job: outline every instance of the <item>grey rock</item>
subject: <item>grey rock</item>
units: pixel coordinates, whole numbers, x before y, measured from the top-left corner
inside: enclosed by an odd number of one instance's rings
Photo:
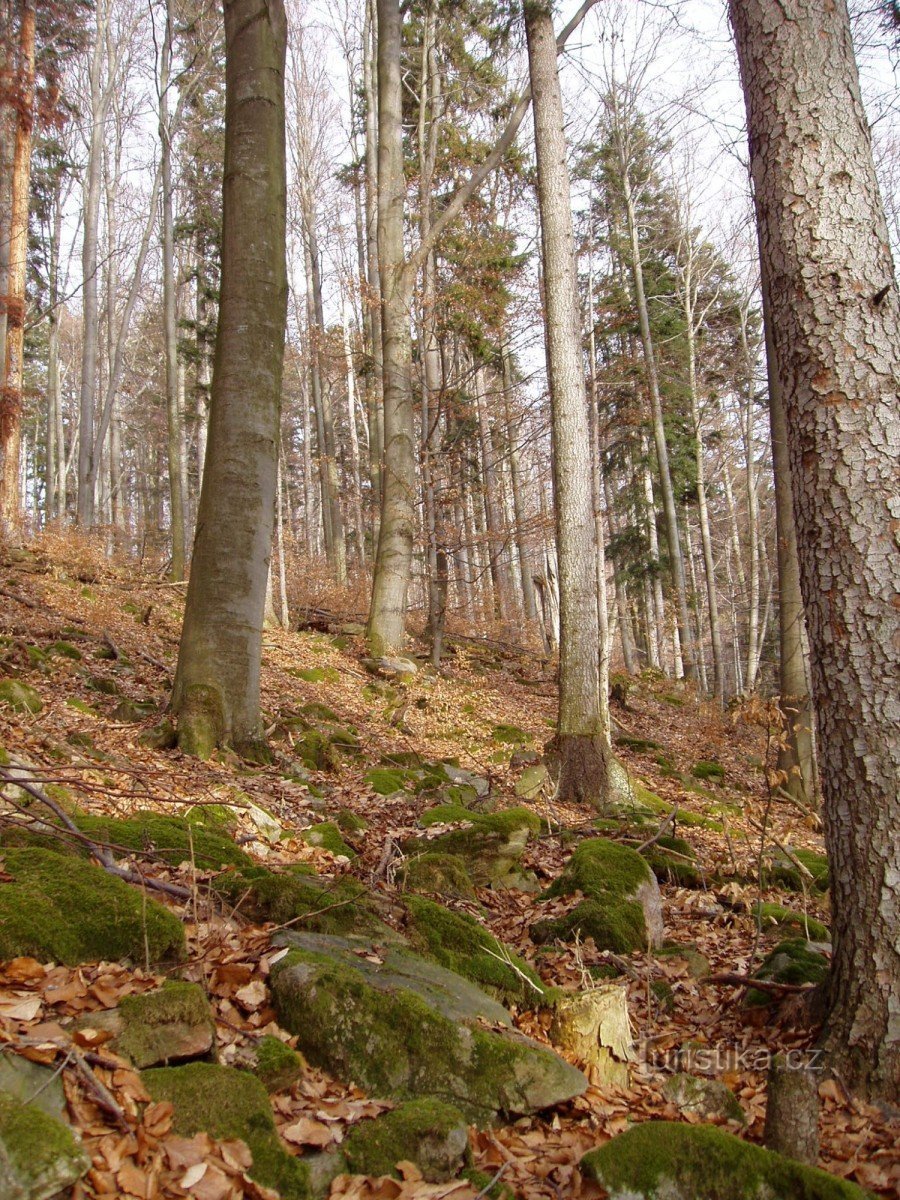
[[[60,1120],[48,1114],[35,1104],[22,1103],[8,1091],[0,1091],[0,1195],[5,1200],[49,1200],[78,1181],[90,1167],[90,1160],[72,1130]]]

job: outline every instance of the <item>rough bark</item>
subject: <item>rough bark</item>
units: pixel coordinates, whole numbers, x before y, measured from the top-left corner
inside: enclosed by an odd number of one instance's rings
[[[286,25],[282,0],[225,0],[226,60],[226,116],[221,299],[215,351],[207,457],[199,508],[192,566],[172,701],[181,748],[203,756],[225,742],[251,751],[260,737],[259,688],[263,617],[274,520],[283,356],[286,318],[284,88]]]
[[[525,22],[532,90],[545,295],[545,329],[554,451],[553,463],[560,587],[560,695],[557,734],[552,752],[559,761],[559,799],[585,801],[601,807],[609,797],[613,757],[610,747],[608,701],[599,688],[599,658],[607,650],[600,645],[588,409],[582,358],[580,321],[564,125],[551,12],[548,4],[526,3]]]
[[[900,842],[896,835],[900,809],[900,696],[897,665],[900,646],[900,558],[898,554],[900,426],[896,381],[900,376],[900,306],[844,0],[731,0],[730,12],[737,43],[748,118],[751,164],[762,262],[768,286],[775,363],[786,411],[802,591],[808,620],[826,838],[831,864],[833,956],[825,1043],[832,1061],[849,1088],[896,1103],[900,1097]]]
[[[769,1068],[767,1080],[767,1101],[764,1138],[766,1148],[811,1166],[817,1166],[819,1154],[819,1133],[818,1128],[819,1102],[817,1073],[805,1066],[794,1066],[781,1055],[775,1055]]]

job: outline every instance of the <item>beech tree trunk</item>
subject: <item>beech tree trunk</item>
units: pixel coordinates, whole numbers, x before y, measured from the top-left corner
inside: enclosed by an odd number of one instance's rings
[[[404,204],[406,188],[403,156],[401,53],[402,18],[399,0],[378,0],[378,251],[382,306],[384,453],[379,536],[368,626],[368,641],[375,655],[401,650],[405,632],[407,593],[411,570],[415,524],[416,477],[415,431],[411,379],[412,348],[409,311],[412,293],[404,252]]]
[[[284,122],[284,72],[286,25],[282,0],[225,0],[226,60],[226,115],[221,294],[214,363],[207,457],[199,506],[195,544],[172,701],[180,748],[206,757],[216,746],[229,743],[248,755],[258,753],[260,735],[259,688],[263,619],[274,520],[287,292],[285,253],[286,205]]]
[[[6,318],[4,384],[0,398],[0,456],[2,460],[0,479],[0,522],[7,536],[15,538],[19,534],[20,508],[19,480],[24,360],[24,339],[29,198],[35,80],[35,6],[33,2],[22,3],[19,23],[16,92],[17,117],[13,157]]]
[[[748,117],[751,163],[762,263],[768,286],[775,365],[785,405],[802,588],[808,620],[826,838],[831,864],[833,955],[825,1042],[832,1061],[846,1085],[870,1097],[900,1101],[900,838],[900,690],[898,686],[900,558],[898,554],[900,425],[896,383],[900,375],[900,307],[886,225],[861,98],[845,0],[730,0]]]
[[[599,663],[608,651],[600,644],[589,422],[581,344],[581,333],[564,125],[551,11],[548,3],[530,2],[524,10],[533,106],[545,295],[545,326],[554,451],[553,466],[560,587],[560,700],[554,754],[559,760],[559,799],[585,801],[602,808],[611,791],[613,764],[607,695],[601,694]]]

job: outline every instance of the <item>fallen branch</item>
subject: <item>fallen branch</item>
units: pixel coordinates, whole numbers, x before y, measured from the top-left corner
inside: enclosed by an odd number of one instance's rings
[[[792,984],[763,980],[735,973],[728,972],[708,976],[704,982],[740,987],[754,988],[775,994],[800,993],[812,991],[818,985],[812,984]]]

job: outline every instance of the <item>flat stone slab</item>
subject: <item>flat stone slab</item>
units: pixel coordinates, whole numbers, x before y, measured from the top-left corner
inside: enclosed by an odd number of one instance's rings
[[[346,1082],[352,1082],[374,1095],[406,1100],[427,1096],[456,1106],[470,1121],[484,1125],[500,1117],[532,1113],[580,1095],[588,1085],[584,1075],[548,1048],[515,1032],[508,1012],[469,981],[405,949],[376,947],[363,939],[284,932],[275,941],[292,952],[273,965],[270,984],[280,1024],[298,1037],[298,1047],[310,1061]]]

